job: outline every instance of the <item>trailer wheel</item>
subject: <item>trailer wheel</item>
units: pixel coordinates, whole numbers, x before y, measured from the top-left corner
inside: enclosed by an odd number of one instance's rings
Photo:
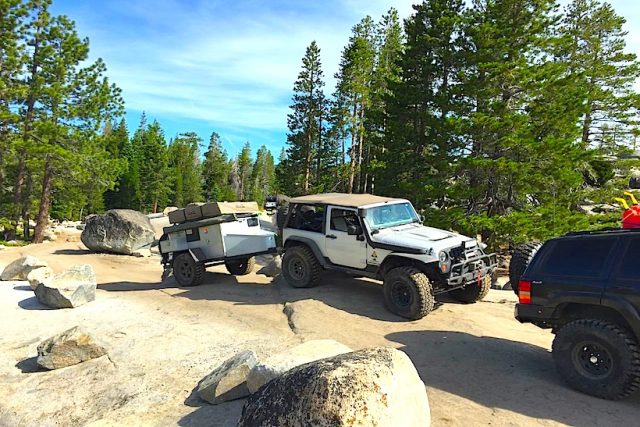
[[[246,275],[252,272],[254,268],[255,264],[255,257],[250,257],[248,258],[237,259],[235,260],[225,261],[225,266],[230,274],[238,276],[242,275]]]
[[[195,261],[189,252],[183,252],[175,257],[172,264],[174,277],[180,286],[189,287],[198,285],[201,283],[205,269],[203,264]]]

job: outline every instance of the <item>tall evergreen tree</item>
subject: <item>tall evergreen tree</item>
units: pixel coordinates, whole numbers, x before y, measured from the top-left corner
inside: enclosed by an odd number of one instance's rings
[[[154,213],[158,211],[159,207],[166,206],[169,193],[169,189],[167,177],[168,173],[167,147],[163,132],[158,122],[154,120],[143,132],[139,129],[137,133],[141,132],[139,136],[140,144],[140,192],[141,196],[140,205],[141,210]],[[138,137],[134,136],[134,141]]]
[[[324,81],[320,58],[320,49],[314,40],[307,48],[302,61],[302,69],[294,85],[293,103],[290,107],[292,111],[287,118],[288,129],[287,140],[287,159],[290,172],[287,179],[291,181],[291,189],[293,194],[307,194],[312,188],[314,177],[318,179],[318,171],[322,171],[322,163],[326,133],[325,129],[328,112],[328,104],[323,91]]]
[[[176,206],[183,207],[189,203],[202,201],[202,197],[201,167],[199,153],[199,146],[202,140],[198,135],[193,132],[181,133],[169,143],[167,155],[168,157],[168,166],[171,179],[171,188],[170,203]]]
[[[262,206],[267,196],[273,194],[275,189],[275,169],[273,156],[267,148],[263,144],[257,152],[255,161],[253,167],[251,179],[253,190],[253,194],[251,199],[256,201]]]
[[[242,201],[249,200],[252,198],[253,192],[253,187],[251,179],[252,173],[252,164],[250,143],[246,142],[238,156],[236,163],[237,167],[238,183],[239,183],[237,195],[238,199]]]
[[[203,185],[203,192],[204,196],[207,201],[226,201],[235,200],[235,193],[231,188],[229,183],[231,172],[231,165],[224,150],[219,136],[216,132],[212,132],[207,150],[204,155],[204,160],[202,165]]]

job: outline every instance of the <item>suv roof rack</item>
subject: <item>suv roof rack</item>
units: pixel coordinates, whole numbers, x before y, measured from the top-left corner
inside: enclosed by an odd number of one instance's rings
[[[564,235],[567,236],[591,235],[601,234],[622,233],[627,233],[640,232],[640,228],[603,228],[605,229],[571,232]]]

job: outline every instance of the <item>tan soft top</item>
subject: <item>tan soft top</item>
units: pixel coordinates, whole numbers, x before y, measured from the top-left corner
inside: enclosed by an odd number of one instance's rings
[[[298,197],[291,199],[290,203],[328,204],[356,208],[374,204],[392,202],[397,202],[406,201],[403,199],[399,199],[379,196],[368,194],[327,193],[323,193],[319,194]]]

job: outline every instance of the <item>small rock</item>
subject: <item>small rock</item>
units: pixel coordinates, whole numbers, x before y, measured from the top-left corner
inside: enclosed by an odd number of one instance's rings
[[[51,370],[65,367],[77,364],[92,359],[100,357],[107,354],[106,350],[103,345],[99,343],[84,330],[81,327],[77,326],[52,337],[42,342],[37,349],[38,354],[37,363],[40,367]]]
[[[43,237],[44,240],[49,241],[55,241],[57,240],[57,236],[53,230],[49,229],[47,230],[45,230]]]
[[[41,267],[31,271],[27,276],[27,280],[28,280],[31,288],[35,291],[35,290],[39,284],[50,284],[53,279],[55,274],[53,270],[49,267]]]
[[[212,404],[217,404],[246,397],[250,394],[246,384],[247,376],[250,371],[257,363],[255,354],[251,351],[244,351],[225,361],[222,365],[215,369],[200,382],[197,390],[200,398]]]
[[[73,266],[62,273],[57,274],[47,283],[39,283],[36,287],[34,291],[37,298],[41,303],[53,308],[74,308],[94,300],[97,283],[95,274],[92,267],[87,264]]]
[[[270,277],[275,278],[281,274],[282,264],[281,256],[277,255],[272,257],[272,260],[256,272],[260,274]]]
[[[148,248],[142,248],[135,251],[131,254],[132,256],[137,257],[143,258],[150,257],[152,254],[151,250]]]
[[[311,362],[340,354],[351,352],[352,349],[334,340],[311,340],[280,353],[276,354],[257,364],[251,370],[247,378],[247,385],[250,392],[254,393],[261,387],[268,382],[281,375],[285,372],[295,367]]]
[[[344,426],[413,427],[429,427],[431,419],[426,389],[409,357],[401,351],[389,348],[374,348],[340,355],[310,363],[294,369],[271,381],[248,399],[243,409],[238,427]]]
[[[4,281],[15,280],[27,280],[27,277],[30,272],[35,269],[48,266],[47,262],[41,260],[32,256],[26,256],[17,259],[11,263],[5,268],[0,276],[0,279]]]

